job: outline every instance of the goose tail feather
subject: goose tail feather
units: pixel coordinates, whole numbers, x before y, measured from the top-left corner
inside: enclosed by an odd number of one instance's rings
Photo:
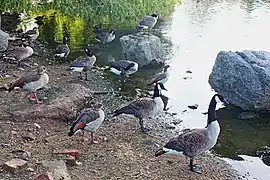
[[[134,114],[133,110],[128,106],[126,106],[122,108],[115,111],[112,117],[115,117],[122,114]]]

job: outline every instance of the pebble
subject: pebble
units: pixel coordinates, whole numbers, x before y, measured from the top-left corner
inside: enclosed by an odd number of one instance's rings
[[[28,162],[22,159],[13,159],[9,161],[5,163],[4,163],[2,167],[3,167],[3,169],[7,170],[5,171],[13,172],[17,169],[22,167],[26,165],[27,163]]]
[[[192,71],[188,70],[187,69],[186,73],[192,73]]]
[[[32,124],[39,129],[42,127],[38,124],[36,123]]]
[[[28,169],[27,167],[27,171],[30,172],[34,172],[35,170],[34,169],[29,167]]]
[[[31,133],[26,134],[28,135],[23,135],[22,138],[27,141],[31,141],[35,140],[35,136]]]

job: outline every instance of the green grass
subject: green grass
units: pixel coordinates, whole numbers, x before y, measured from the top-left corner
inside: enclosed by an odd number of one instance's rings
[[[38,12],[44,10],[52,9],[59,10],[63,15],[73,17],[78,17],[90,19],[95,22],[102,22],[106,24],[114,24],[118,25],[122,27],[130,27],[135,25],[139,19],[148,14],[154,13],[154,12],[158,13],[160,17],[165,17],[169,15],[173,10],[175,4],[180,2],[180,0],[168,0],[164,1],[156,0],[57,0],[52,3],[34,4],[29,0],[2,0],[0,3],[0,11],[8,11],[20,13],[23,12]]]

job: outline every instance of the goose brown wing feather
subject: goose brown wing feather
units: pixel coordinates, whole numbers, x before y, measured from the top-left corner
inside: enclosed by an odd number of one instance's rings
[[[164,147],[167,148],[175,150],[181,152],[183,152],[184,155],[191,157],[195,156],[201,153],[201,150],[204,149],[205,146],[207,146],[206,142],[207,135],[205,130],[203,129],[195,129],[191,130],[188,130],[181,134],[177,137],[170,140]]]
[[[164,73],[160,73],[156,74],[150,81],[149,84],[152,84],[157,82],[165,78],[166,78],[166,74]]]
[[[33,74],[33,75],[22,76],[22,77],[16,80],[12,83],[11,84],[11,85],[9,89],[11,89],[8,91],[10,91],[14,89],[14,87],[18,87],[23,88],[24,85],[28,83],[38,81],[40,77],[41,76],[37,74]]]

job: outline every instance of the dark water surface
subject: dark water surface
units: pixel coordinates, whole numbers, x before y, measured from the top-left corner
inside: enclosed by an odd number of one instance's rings
[[[206,123],[206,117],[203,113],[207,111],[209,102],[214,93],[211,89],[208,83],[208,78],[214,63],[217,53],[222,50],[228,50],[237,51],[247,49],[270,51],[270,3],[263,1],[241,1],[237,0],[227,1],[198,1],[184,0],[181,5],[177,6],[171,17],[161,20],[157,26],[154,34],[158,35],[166,45],[170,51],[167,62],[172,67],[170,79],[165,85],[168,90],[165,94],[170,98],[170,111],[179,113],[179,118],[183,121],[177,129],[190,128],[205,127]],[[248,179],[270,180],[270,167],[263,164],[261,160],[254,156],[254,150],[264,145],[270,145],[270,122],[268,117],[258,118],[255,120],[240,120],[236,118],[240,110],[234,109],[223,108],[218,110],[218,115],[221,126],[221,132],[220,137],[214,151],[218,155],[233,165],[234,168],[244,174],[248,172]],[[48,46],[53,48],[57,45],[56,41],[61,41],[61,35],[65,34],[71,37],[71,44],[72,52],[68,60],[72,60],[78,56],[83,54],[82,46],[89,43],[94,43],[92,29],[89,22],[78,22],[71,26],[71,21],[61,19],[58,15],[53,14],[48,16],[44,22],[39,27],[41,35],[39,39],[48,42]],[[116,32],[116,39],[104,48],[97,47],[95,50],[97,54],[97,65],[102,66],[107,65],[110,60],[122,58],[119,39],[122,36],[126,34],[135,33],[135,29],[118,29]],[[113,75],[106,76],[116,82],[116,86],[127,92],[136,92],[136,88],[145,89],[145,79],[152,74],[160,69],[155,69],[143,69],[133,76],[130,77],[130,81],[124,86],[118,82],[119,78]],[[192,110],[186,106],[198,104],[198,109]],[[28,20],[27,29],[37,25]],[[76,31],[82,27],[89,27],[89,29],[82,31]],[[187,69],[193,73],[186,73]],[[113,29],[113,24],[108,26]]]

